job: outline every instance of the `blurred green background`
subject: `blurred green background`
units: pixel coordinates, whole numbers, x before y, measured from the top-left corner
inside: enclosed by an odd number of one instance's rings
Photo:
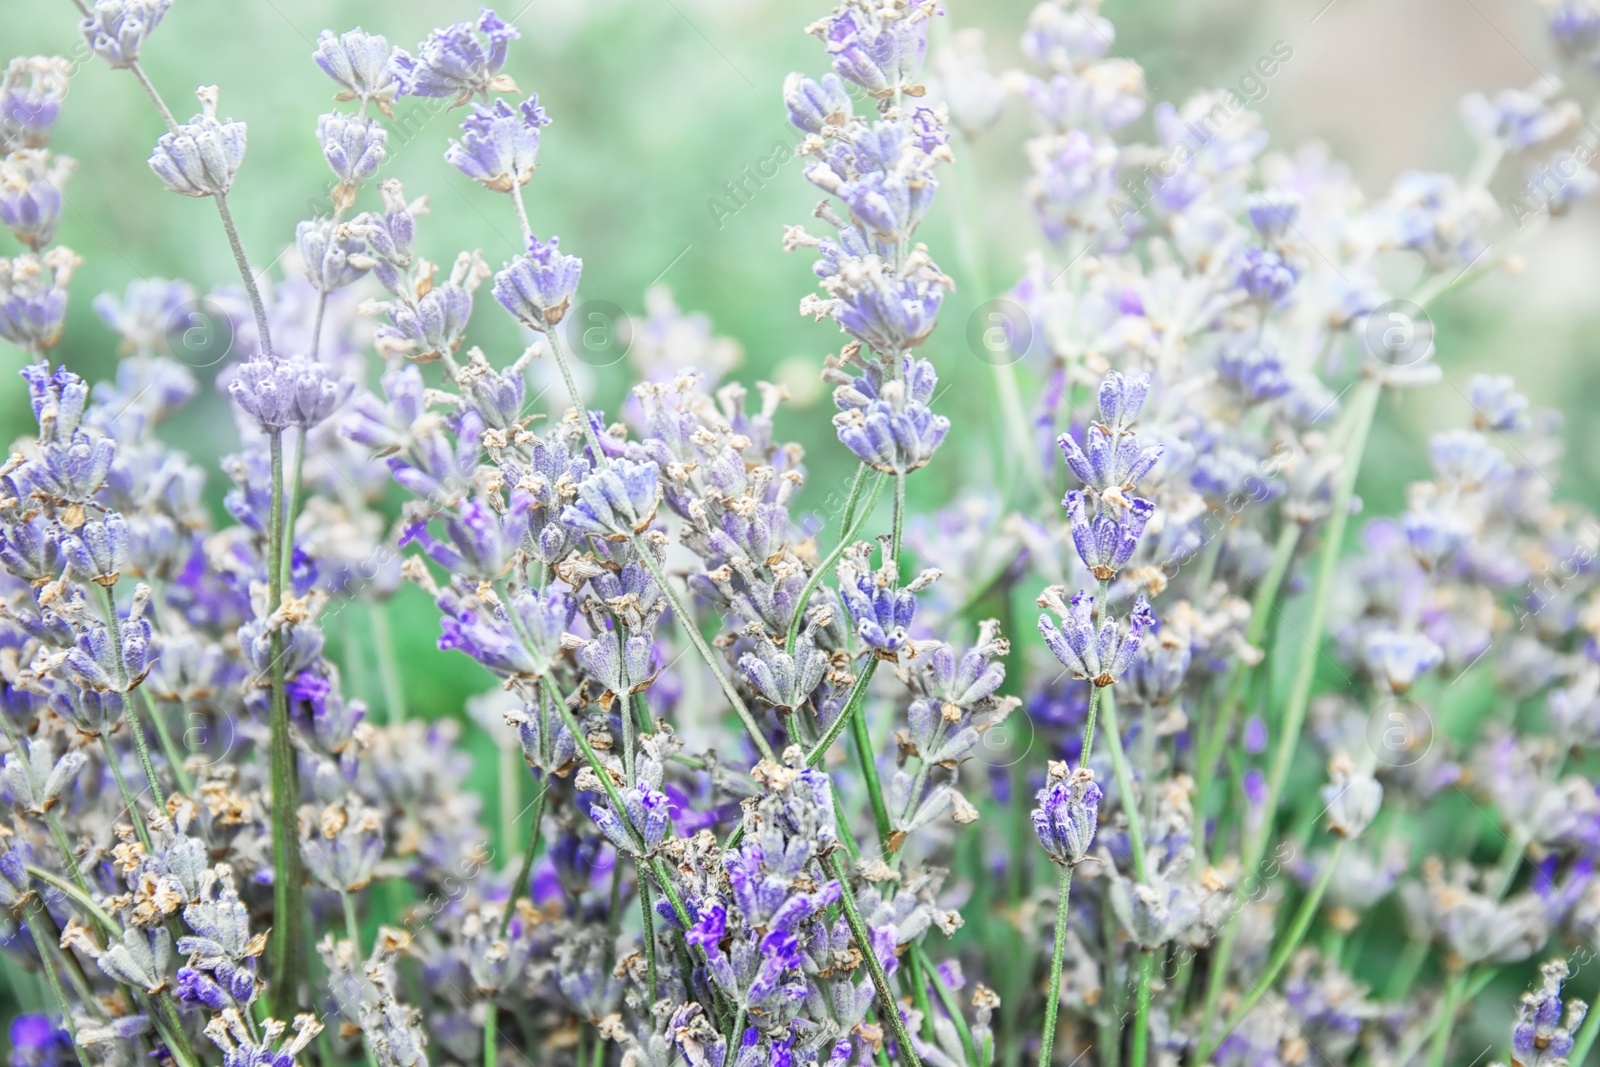
[[[809,255],[781,250],[783,225],[806,222],[819,196],[791,160],[730,216],[724,185],[794,140],[779,95],[785,73],[827,69],[821,47],[802,30],[824,7],[782,0],[513,0],[497,9],[522,30],[506,69],[551,115],[527,201],[534,228],[585,259],[581,300],[607,300],[637,315],[651,283],[669,285],[682,308],[702,311],[745,352],[735,378],[782,380],[794,394],[779,431],[806,445],[811,481],[801,507],[818,507],[855,465],[831,434],[831,405],[815,374],[841,335],[798,314],[799,299],[814,288]],[[1108,0],[1103,11],[1118,25],[1117,51],[1145,65],[1152,102],[1232,83],[1278,39],[1295,51],[1260,106],[1278,148],[1325,138],[1376,197],[1406,167],[1464,169],[1473,150],[1454,115],[1461,92],[1525,85],[1556,71],[1533,2],[1434,0]],[[179,0],[145,50],[146,70],[181,118],[191,113],[194,86],[218,83],[223,114],[249,123],[250,148],[231,200],[253,263],[267,266],[292,243],[295,223],[315,213],[329,181],[313,131],[335,88],[309,59],[318,31],[360,25],[412,50],[430,27],[476,15],[477,3],[284,0]],[[238,281],[213,209],[164,192],[144,163],[162,125],[130,77],[92,61],[79,63],[52,148],[79,160],[58,240],[84,256],[58,358],[92,379],[114,368],[114,338],[89,307],[93,296],[143,276],[184,277],[203,289]],[[1528,246],[1526,272],[1497,275],[1437,305],[1438,346],[1448,379],[1463,387],[1472,370],[1508,369],[1535,401],[1565,411],[1570,452],[1563,495],[1593,501],[1600,474],[1600,426],[1589,414],[1600,401],[1595,210],[1587,207]],[[951,223],[959,199],[947,187],[922,237],[959,286],[925,352],[948,385],[938,407],[955,424],[932,475],[910,480],[913,508],[932,509],[962,486],[992,486],[997,419],[989,368],[967,347],[966,322],[974,307],[1008,287],[1038,234],[1020,196],[1030,121],[1018,100],[964,168],[993,292],[962,272]],[[448,167],[441,157],[460,115],[402,99],[383,174],[430,198],[431,213],[419,223],[418,251],[447,266],[459,250],[479,248],[495,268],[518,250],[509,199],[484,191]],[[1406,482],[1425,472],[1425,434],[1467,419],[1460,392],[1441,384],[1385,410],[1362,476],[1362,495],[1375,512],[1397,508]],[[412,715],[459,715],[464,697],[492,683],[463,657],[435,653],[436,615],[413,590],[393,614]],[[67,0],[2,0],[5,54],[75,54],[77,15]],[[1017,43],[1030,0],[944,0],[950,26],[984,26],[996,71],[1020,65]],[[202,461],[235,448],[232,424],[210,381],[204,370],[201,400],[170,429]],[[471,335],[497,365],[511,362],[524,342],[483,288]],[[20,351],[0,343],[0,438],[28,428]],[[595,399],[613,409],[627,385],[627,363],[595,371]],[[493,758],[478,735],[471,743],[486,770]],[[1572,86],[1586,105],[1595,86]],[[370,186],[357,208],[376,204]]]

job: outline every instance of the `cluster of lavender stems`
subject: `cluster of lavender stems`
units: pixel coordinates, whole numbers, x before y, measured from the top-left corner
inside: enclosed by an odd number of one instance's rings
[[[977,30],[949,30],[937,0],[846,0],[810,27],[829,69],[782,84],[804,177],[824,198],[781,244],[816,257],[800,313],[844,336],[817,368],[832,389],[837,446],[856,464],[835,523],[816,521],[804,452],[776,435],[783,389],[728,380],[733,345],[654,289],[628,355],[634,386],[612,421],[586,401],[567,335],[585,269],[532,182],[554,117],[510,74],[521,30],[492,10],[435,30],[411,52],[361,28],[322,32],[311,57],[337,105],[315,122],[331,210],[298,224],[281,279],[252,270],[228,204],[249,140],[211,85],[183,123],[142,68],[173,0],[75,0],[86,52],[136,80],[163,123],[143,180],[215,205],[240,281],[202,295],[190,282],[143,279],[93,305],[120,343],[116,377],[94,385],[53,361],[78,256],[54,241],[74,163],[48,147],[68,102],[68,60],[20,56],[0,71],[0,221],[22,250],[0,261],[0,337],[21,350],[34,423],[0,469],[0,729],[0,948],[11,988],[49,997],[10,1026],[15,1067],[515,1063],[707,1067],[1412,1064],[1476,1063],[1464,1018],[1503,1020],[1491,1048],[1519,1067],[1585,1064],[1600,1027],[1577,993],[1599,940],[1600,521],[1554,495],[1562,428],[1499,375],[1466,382],[1461,426],[1435,435],[1400,516],[1366,516],[1355,490],[1383,399],[1445,378],[1427,311],[1441,296],[1500,266],[1600,185],[1568,152],[1585,110],[1551,83],[1461,102],[1479,154],[1465,176],[1410,171],[1369,201],[1322,145],[1276,154],[1249,103],[1226,89],[1155,106],[1094,0],[1043,0],[1020,36],[1027,69],[993,72]],[[426,204],[395,177],[386,119],[421,98],[463,115],[444,158],[516,221],[519,253],[497,267],[473,249],[429,261]],[[1035,124],[1024,196],[1042,239],[1008,292],[991,290],[972,153],[1019,106]],[[962,487],[933,513],[910,513],[908,478],[945,458],[941,387],[973,355],[992,367],[999,490]],[[180,347],[199,314],[220,319],[232,344],[214,382],[239,431],[221,523],[202,500],[206,473],[161,434],[200,386]],[[419,717],[406,705],[384,619],[405,582],[434,601],[441,653],[468,656],[496,686]],[[956,284],[920,236],[932,211],[951,212],[960,278],[1001,311],[980,352],[960,353],[940,315]],[[1547,3],[1550,38],[1577,78],[1600,67],[1600,6]],[[494,739],[502,857],[491,847],[461,730]],[[484,287],[527,344],[508,358],[472,345],[467,324]],[[548,359],[565,397],[541,411],[529,370]],[[380,684],[367,671],[345,611],[370,620]],[[1489,189],[1516,166],[1513,239]],[[1391,291],[1394,263],[1421,264],[1414,288]],[[1037,638],[1012,617],[1036,603]],[[1258,69],[1293,61],[1278,41]]]

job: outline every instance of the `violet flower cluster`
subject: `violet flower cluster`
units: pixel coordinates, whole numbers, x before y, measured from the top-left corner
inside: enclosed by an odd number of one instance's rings
[[[511,78],[519,27],[488,9],[405,50],[359,28],[322,32],[311,56],[339,105],[306,125],[328,167],[324,211],[298,225],[281,276],[252,271],[229,207],[249,135],[203,86],[200,114],[181,124],[142,73],[171,0],[85,0],[85,49],[151,92],[152,183],[213,209],[242,273],[237,287],[143,278],[93,304],[119,343],[115,378],[95,385],[55,362],[78,256],[54,241],[74,163],[48,148],[67,96],[67,59],[20,57],[0,73],[0,220],[19,248],[0,262],[0,338],[21,349],[32,418],[0,473],[0,951],[11,987],[36,982],[47,1006],[10,1027],[18,1067],[520,1063],[691,1067],[1412,1064],[1474,1062],[1480,1017],[1510,1064],[1586,1063],[1600,1026],[1579,995],[1600,929],[1600,651],[1595,516],[1555,496],[1562,428],[1503,376],[1474,377],[1397,517],[1362,516],[1356,481],[1384,397],[1441,379],[1425,308],[1506,253],[1489,184],[1508,161],[1538,177],[1582,113],[1550,86],[1463,102],[1480,158],[1466,177],[1412,172],[1370,201],[1321,146],[1273,154],[1259,119],[1228,91],[1146,108],[1146,83],[1092,0],[1044,0],[1020,37],[1031,71],[992,72],[977,31],[956,30],[923,74],[940,7],[934,0],[846,0],[813,26],[819,75],[791,74],[781,93],[826,234],[789,227],[784,247],[814,249],[817,284],[799,310],[848,336],[817,368],[833,389],[837,442],[855,470],[827,522],[817,523],[803,450],[777,433],[784,389],[726,380],[736,349],[655,289],[638,329],[632,394],[610,417],[583,397],[564,329],[584,281],[581,249],[532,223],[560,215],[533,179],[564,127]],[[1005,296],[1027,319],[1005,333],[1019,361],[996,360],[998,475],[931,514],[911,516],[907,480],[946,456],[939,371],[956,378],[938,315],[955,285],[919,238],[948,165],[1017,101],[1037,122],[1023,191],[1044,241]],[[460,134],[438,149],[522,237],[507,263],[440,244],[389,167],[392,113],[410,97],[460,116]],[[181,346],[201,313],[233,339],[214,383],[237,424],[220,514],[165,424],[200,388]],[[390,600],[407,583],[433,601],[440,652],[473,660],[498,684],[452,708],[414,708],[389,639]],[[1551,37],[1575,67],[1600,65],[1600,7],[1566,0],[1548,6]],[[494,354],[470,343],[483,284],[526,346]],[[1568,213],[1597,183],[1586,168],[1539,201],[1540,217]],[[542,360],[565,393],[546,420],[529,380]],[[956,272],[990,298],[970,231]],[[1416,289],[1391,291],[1397,259],[1421,271]],[[1033,602],[1039,633],[1011,621]],[[472,759],[495,758],[492,790]]]

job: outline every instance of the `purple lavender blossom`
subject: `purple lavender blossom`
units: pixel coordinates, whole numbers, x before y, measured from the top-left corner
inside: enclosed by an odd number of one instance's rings
[[[47,143],[68,88],[71,69],[63,57],[13,57],[0,75],[0,155],[24,148],[41,148]]]
[[[378,34],[369,34],[358,27],[338,34],[330,30],[322,30],[312,57],[320,69],[342,87],[341,98],[387,101],[397,89],[387,38]]]
[[[446,153],[446,160],[459,171],[493,191],[506,192],[529,181],[533,175],[540,141],[540,129],[551,121],[539,104],[535,93],[514,109],[498,98],[492,105],[475,104],[470,115],[461,123],[462,141],[452,142]]]
[[[1080,767],[1069,774],[1064,763],[1051,763],[1049,783],[1036,794],[1037,807],[1032,811],[1031,818],[1039,842],[1053,861],[1064,866],[1072,867],[1082,862],[1093,842],[1098,822],[1098,806],[1104,796],[1089,768]]]
[[[581,276],[583,260],[559,252],[559,238],[553,236],[547,243],[530,235],[527,253],[516,257],[506,268],[496,274],[493,289],[496,300],[520,322],[540,332],[547,332],[564,318]]]
[[[505,61],[509,42],[521,36],[516,27],[503,21],[491,9],[483,8],[475,25],[465,21],[432,31],[419,47],[417,57],[397,48],[390,63],[398,83],[400,95],[441,98],[454,97],[453,105],[463,104],[476,95],[499,91],[515,91],[514,84],[499,72]]]
[[[310,429],[328,418],[350,395],[354,384],[345,379],[330,375],[324,366],[300,356],[277,359],[252,359],[240,365],[237,377],[227,385],[229,393],[240,407],[263,431],[274,432],[293,426]]]
[[[1097,616],[1094,595],[1081,591],[1066,602],[1061,587],[1052,587],[1039,596],[1039,604],[1055,612],[1062,620],[1061,628],[1047,615],[1041,614],[1038,624],[1040,632],[1052,653],[1077,678],[1090,681],[1097,687],[1109,686],[1118,681],[1127,669],[1145,634],[1155,623],[1154,616],[1143,595],[1138,599],[1128,617],[1128,628],[1125,634],[1109,614]]]
[[[127,67],[137,62],[144,42],[158,25],[171,5],[172,0],[95,0],[87,16],[80,24],[80,31],[93,52],[115,68]]]
[[[1081,559],[1099,581],[1109,581],[1129,562],[1138,546],[1139,540],[1156,507],[1151,501],[1138,497],[1128,497],[1126,507],[1110,504],[1098,508],[1091,520],[1086,509],[1086,495],[1081,489],[1067,492],[1063,504],[1067,510],[1074,544]]]
[[[218,101],[216,86],[200,88],[198,95],[202,104],[202,113],[160,137],[148,162],[150,167],[172,192],[198,197],[225,194],[229,189],[245,155],[247,140],[245,123],[215,118]]]

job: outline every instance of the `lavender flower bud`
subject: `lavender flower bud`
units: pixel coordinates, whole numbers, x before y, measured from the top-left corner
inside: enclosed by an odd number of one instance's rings
[[[825,41],[835,73],[861,87],[874,97],[883,98],[914,84],[926,52],[929,19],[943,12],[932,0],[918,0],[893,8],[882,6],[869,0],[851,0],[839,7],[834,14],[812,25],[807,30]]]
[[[1126,497],[1126,508],[1108,502],[1101,505],[1091,521],[1085,510],[1085,493],[1080,490],[1068,491],[1063,502],[1067,509],[1073,540],[1080,558],[1099,581],[1110,581],[1132,557],[1155,506],[1152,502],[1139,497]]]
[[[821,682],[828,665],[827,656],[815,646],[808,632],[796,639],[793,656],[787,653],[761,632],[756,637],[756,651],[743,654],[738,661],[739,668],[761,696],[781,712],[790,712],[802,705]]]
[[[870,565],[870,545],[858,542],[846,549],[838,566],[839,592],[857,628],[857,635],[879,658],[893,660],[910,644],[909,627],[916,608],[915,593],[938,579],[941,573],[936,570],[926,570],[907,587],[899,588],[897,563],[884,552],[883,565],[875,572]]]
[[[1114,371],[1105,376],[1098,390],[1097,398],[1102,424],[1113,434],[1127,434],[1140,417],[1152,382],[1148,373],[1130,377]]]
[[[80,22],[81,33],[93,52],[115,68],[125,68],[137,62],[143,43],[158,25],[170,6],[173,0],[95,0],[90,14]]]
[[[559,238],[553,237],[546,243],[530,235],[527,254],[518,256],[504,269],[495,275],[493,293],[497,301],[522,323],[537,331],[546,332],[564,317],[581,276],[582,260],[559,252],[558,245]]]
[[[182,313],[196,299],[196,290],[187,282],[156,278],[131,280],[121,300],[113,293],[102,293],[94,299],[93,308],[105,324],[122,338],[124,351],[144,354],[156,352],[176,329],[189,321]]]
[[[1469,381],[1468,400],[1473,410],[1475,423],[1480,430],[1493,430],[1504,433],[1523,432],[1531,426],[1527,411],[1529,402],[1527,397],[1516,392],[1514,379],[1508,375],[1493,375],[1477,374]]]
[[[107,587],[117,583],[121,571],[129,565],[129,538],[127,525],[119,513],[113,512],[102,518],[88,520],[77,529],[61,539],[61,552],[77,576]]]
[[[1443,660],[1443,651],[1425,635],[1414,633],[1402,633],[1392,630],[1381,630],[1368,635],[1363,649],[1365,664],[1375,680],[1396,695],[1407,691],[1419,677],[1437,667]]]
[[[21,521],[0,525],[0,565],[11,574],[33,584],[41,584],[55,578],[60,568],[61,556],[60,549],[61,533],[57,524],[39,515]]]
[[[666,794],[650,788],[631,787],[620,792],[625,808],[626,822],[607,804],[595,804],[590,807],[590,814],[597,826],[618,849],[630,855],[647,856],[656,850],[671,829],[671,804]]]
[[[69,789],[87,762],[87,758],[81,750],[70,750],[57,759],[51,742],[31,738],[26,743],[27,756],[15,751],[6,754],[0,768],[0,778],[7,801],[38,815],[48,812],[58,803],[62,794]]]
[[[1038,627],[1047,645],[1056,658],[1079,679],[1090,680],[1097,688],[1114,684],[1127,669],[1147,630],[1154,626],[1155,619],[1145,598],[1140,596],[1129,616],[1127,633],[1123,634],[1116,621],[1107,614],[1095,625],[1095,596],[1084,591],[1073,596],[1068,604],[1062,601],[1063,590],[1052,586],[1039,597],[1040,606],[1049,608],[1062,618],[1061,629],[1046,615],[1040,615]]]
[[[336,35],[332,30],[322,30],[312,57],[320,69],[343,88],[340,98],[387,101],[397,89],[390,61],[390,48],[386,38],[378,34],[368,34],[358,27]]]
[[[1269,190],[1259,194],[1253,194],[1247,202],[1247,211],[1252,226],[1264,237],[1270,239],[1278,237],[1292,227],[1298,216],[1301,204],[1300,199],[1296,194],[1277,190]]]
[[[366,248],[362,228],[355,222],[337,223],[328,217],[299,222],[296,229],[296,246],[305,270],[306,279],[321,293],[332,292],[352,284],[365,274]]]
[[[113,940],[105,951],[98,954],[95,959],[101,970],[115,981],[156,995],[166,985],[172,957],[172,942],[167,930],[160,925],[147,930],[131,926],[124,930],[120,940]]]
[[[0,161],[0,221],[18,240],[36,250],[50,243],[53,238],[63,204],[61,187],[70,177],[77,165],[68,157],[58,157],[52,160],[48,151],[23,149],[12,153]]]
[[[368,884],[384,851],[383,821],[382,813],[352,798],[344,803],[329,805],[313,817],[301,816],[302,851],[308,872],[328,888],[341,891],[357,891]]]
[[[204,86],[197,93],[202,105],[202,113],[162,136],[148,161],[151,168],[171,191],[184,195],[200,197],[227,193],[246,153],[246,123],[216,119],[218,96],[216,86]]]
[[[46,144],[68,88],[71,68],[65,57],[19,57],[12,58],[0,77],[0,155],[24,148],[39,148]]]
[[[933,414],[929,406],[937,385],[937,376],[930,362],[902,357],[903,379],[889,381],[882,365],[869,364],[867,373],[852,378],[838,373],[829,376],[842,383],[833,396],[840,410],[833,420],[838,439],[862,460],[887,473],[907,473],[926,465],[943,442],[950,425],[948,418]]]
[[[372,177],[385,160],[388,133],[376,119],[364,119],[335,112],[318,116],[317,135],[327,164],[342,183],[354,184]]]
[[[1235,283],[1238,288],[1243,289],[1250,299],[1267,306],[1276,304],[1289,294],[1298,280],[1298,274],[1279,253],[1270,249],[1250,248],[1243,253],[1239,261],[1239,270]]]
[[[1068,433],[1061,434],[1056,440],[1071,470],[1086,486],[1102,492],[1113,489],[1130,490],[1152,470],[1163,454],[1160,446],[1141,447],[1133,434],[1111,432],[1098,423],[1089,427],[1086,433],[1086,450]]]
[[[298,356],[280,359],[252,359],[240,365],[238,375],[228,386],[229,393],[244,411],[254,419],[263,431],[272,433],[294,425],[307,430],[320,423],[344,402],[353,388],[353,383],[343,378],[331,378],[323,366]]]
[[[1052,761],[1049,768],[1049,782],[1036,795],[1037,806],[1031,815],[1035,831],[1041,845],[1053,861],[1064,866],[1076,866],[1087,854],[1095,836],[1098,819],[1098,806],[1103,796],[1090,769],[1081,767],[1069,774],[1065,763]]]
[[[622,459],[588,474],[577,487],[578,499],[563,510],[560,521],[577,531],[613,539],[626,539],[648,527],[654,517],[659,500],[659,469],[655,463]]]
[[[454,97],[456,104],[464,103],[474,95],[498,91],[516,91],[509,78],[497,74],[505,62],[508,42],[521,36],[516,27],[503,21],[490,9],[484,8],[476,25],[476,35],[472,23],[465,21],[432,31],[418,49],[417,58],[397,48],[390,65],[400,85],[400,94],[434,98]]]
[[[852,115],[852,106],[848,92],[838,75],[831,73],[824,75],[821,84],[800,73],[791,73],[786,79],[783,88],[783,97],[792,124],[803,131],[819,135],[826,126],[843,126]]]
[[[115,691],[71,686],[63,693],[51,694],[50,707],[64,719],[72,723],[80,733],[93,737],[99,736],[114,728],[124,714],[123,697]]]
[[[452,143],[446,152],[446,160],[463,174],[493,191],[508,192],[515,186],[526,184],[532,177],[540,141],[540,129],[551,121],[539,104],[534,93],[514,110],[503,100],[498,99],[491,105],[474,105],[471,113],[462,123],[463,139]]]
[[[0,258],[0,336],[26,349],[37,352],[50,348],[59,340],[67,307],[67,287],[80,259],[67,248],[56,247],[40,255],[29,253],[10,259]]]
[[[1329,831],[1348,839],[1358,838],[1377,815],[1382,803],[1383,787],[1369,774],[1359,771],[1348,757],[1339,755],[1329,762],[1329,783],[1322,788]]]
[[[460,286],[447,284],[431,290],[412,306],[398,305],[391,310],[391,324],[378,327],[377,335],[380,345],[405,353],[410,358],[422,362],[438,359],[440,355],[456,351],[464,339],[473,304],[471,292]]]
[[[1524,993],[1512,1031],[1511,1049],[1514,1062],[1522,1067],[1565,1067],[1574,1045],[1574,1039],[1589,1011],[1588,1005],[1576,998],[1567,998],[1564,1018],[1562,986],[1571,973],[1565,960],[1556,959],[1541,966],[1542,983],[1539,989]]]

